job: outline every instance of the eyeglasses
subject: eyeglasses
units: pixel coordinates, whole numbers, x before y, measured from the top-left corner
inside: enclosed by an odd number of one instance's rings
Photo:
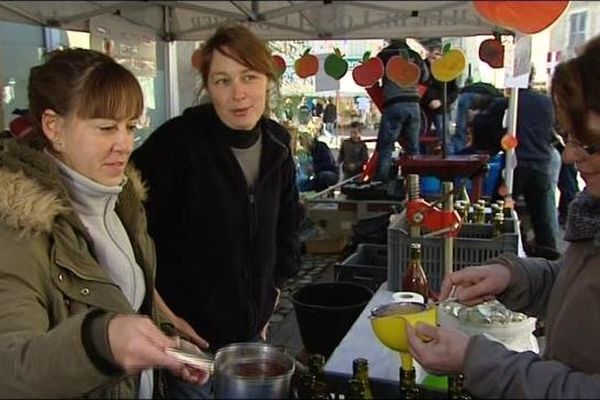
[[[571,146],[573,150],[577,152],[582,155],[589,156],[600,152],[600,143],[592,145],[585,145],[578,142],[574,140],[569,137],[564,144],[567,146]]]

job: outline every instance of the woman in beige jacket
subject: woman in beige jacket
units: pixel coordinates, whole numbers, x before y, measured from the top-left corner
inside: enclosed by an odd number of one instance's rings
[[[460,302],[469,305],[477,304],[488,298],[495,297],[512,309],[546,319],[546,346],[542,356],[531,352],[518,353],[480,335],[469,338],[455,330],[418,324],[416,331],[433,339],[427,343],[421,341],[413,329],[409,333],[411,352],[419,363],[431,371],[443,373],[463,372],[465,376],[465,388],[477,398],[600,398],[600,252],[600,67],[600,36],[589,41],[581,55],[558,66],[552,80],[552,96],[560,124],[568,135],[563,157],[566,163],[574,162],[587,187],[571,204],[567,221],[565,239],[570,244],[561,259],[554,262],[548,260],[504,255],[484,266],[468,268],[445,276],[440,297],[446,298],[455,285]]]
[[[29,81],[29,116],[32,123],[32,136],[22,140],[8,139],[2,142],[0,150],[0,397],[64,398],[69,397],[150,398],[159,394],[153,387],[159,382],[152,368],[166,368],[191,382],[202,383],[207,376],[192,371],[166,353],[165,349],[178,344],[156,326],[161,323],[154,304],[157,297],[154,289],[155,261],[154,246],[147,232],[143,207],[144,189],[136,172],[126,166],[132,150],[136,121],[143,111],[143,95],[137,80],[130,72],[107,56],[91,50],[71,49],[52,53],[43,65],[32,68]]]

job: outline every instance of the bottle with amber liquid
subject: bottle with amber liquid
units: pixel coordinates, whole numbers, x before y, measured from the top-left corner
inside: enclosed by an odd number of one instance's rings
[[[320,354],[312,354],[309,358],[308,363],[309,373],[315,377],[313,388],[313,394],[312,399],[329,399],[330,397],[324,375],[325,357]]]
[[[448,375],[448,399],[453,400],[470,400],[471,396],[463,389],[464,375],[462,374],[458,374],[454,375]]]
[[[421,243],[411,243],[410,248],[410,259],[407,267],[404,273],[402,283],[402,290],[418,293],[422,295],[426,299],[428,298],[429,290],[427,278],[421,263]]]
[[[369,371],[368,360],[363,358],[357,358],[353,360],[353,378],[358,380],[361,382],[362,390],[361,389],[362,395],[361,399],[373,399],[373,395],[371,390],[369,378]]]
[[[419,398],[419,388],[416,382],[416,371],[414,367],[411,370],[407,370],[400,368],[400,388],[401,394],[403,399],[411,400]]]

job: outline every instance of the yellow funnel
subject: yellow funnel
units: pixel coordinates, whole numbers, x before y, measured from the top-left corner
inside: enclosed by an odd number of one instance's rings
[[[437,319],[437,306],[427,308],[423,303],[403,302],[398,302],[380,306],[372,310],[370,318],[373,330],[378,339],[386,346],[391,349],[401,353],[403,369],[412,369],[412,360],[408,352],[409,348],[406,331],[406,324],[409,323],[412,327],[418,322],[424,322],[432,325],[436,325]]]

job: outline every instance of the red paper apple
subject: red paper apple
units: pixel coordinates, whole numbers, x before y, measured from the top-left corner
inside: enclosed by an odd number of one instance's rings
[[[368,51],[364,53],[361,64],[354,68],[352,72],[352,77],[357,85],[363,87],[369,87],[375,84],[384,74],[384,65],[381,59],[377,57],[370,58],[370,52]]]
[[[316,74],[318,70],[318,60],[316,56],[310,54],[310,48],[307,48],[301,57],[295,61],[294,66],[297,75],[301,78],[306,78],[312,76]]]
[[[485,62],[493,68],[502,68],[504,65],[504,47],[499,39],[487,39],[480,44],[479,51],[479,58]]]
[[[491,0],[474,0],[475,10],[484,18],[490,22],[508,29],[515,29],[526,34],[530,34],[537,33],[547,28],[559,18],[565,10],[568,5],[568,0],[538,1],[513,1]]]
[[[273,55],[272,58],[276,74],[280,76],[285,72],[286,68],[286,63],[283,57],[282,57],[278,55]]]
[[[200,68],[200,65],[202,61],[201,54],[202,54],[201,49],[196,49],[193,53],[191,59],[192,66],[197,70],[201,69]]]
[[[400,86],[411,86],[418,83],[421,73],[419,67],[414,63],[401,56],[397,55],[390,58],[387,63],[385,69],[385,73],[388,79]]]

